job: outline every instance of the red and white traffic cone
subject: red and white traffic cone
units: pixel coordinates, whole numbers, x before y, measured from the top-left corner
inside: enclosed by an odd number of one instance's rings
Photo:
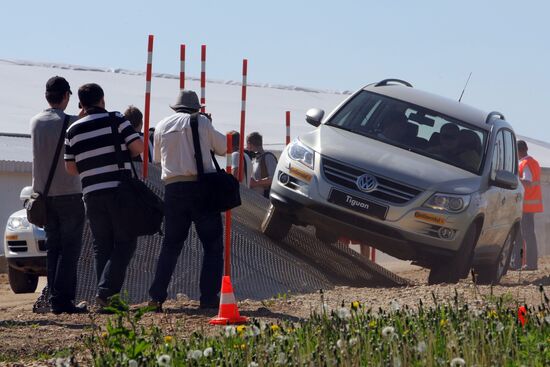
[[[248,322],[248,317],[240,316],[233,290],[230,278],[229,276],[223,276],[222,282],[219,312],[217,317],[211,319],[209,322],[212,325],[244,324]]]

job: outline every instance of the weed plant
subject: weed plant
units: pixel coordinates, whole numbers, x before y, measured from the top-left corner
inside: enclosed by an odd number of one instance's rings
[[[278,366],[508,366],[550,366],[550,306],[545,296],[537,307],[527,307],[523,325],[518,316],[518,305],[511,306],[502,299],[473,308],[460,302],[457,295],[454,300],[441,305],[434,296],[435,306],[425,307],[421,300],[415,310],[393,301],[388,310],[367,308],[357,301],[329,311],[325,307],[301,322],[281,321],[273,324],[254,319],[249,325],[221,327],[219,336],[206,336],[196,332],[186,339],[178,339],[170,335],[163,335],[161,328],[140,326],[139,322],[147,308],[130,311],[125,304],[112,310],[116,313],[103,328],[98,328],[85,342],[96,366]]]

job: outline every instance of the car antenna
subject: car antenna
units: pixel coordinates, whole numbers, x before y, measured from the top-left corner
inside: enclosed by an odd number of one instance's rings
[[[469,82],[470,78],[472,74],[472,72],[470,72],[470,73],[463,89],[459,98],[458,102],[461,102],[461,100],[465,91],[466,88]]]

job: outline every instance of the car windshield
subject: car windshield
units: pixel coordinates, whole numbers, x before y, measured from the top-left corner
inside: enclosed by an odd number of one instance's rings
[[[425,108],[370,92],[361,91],[331,118],[326,124],[359,134],[432,158],[477,174],[480,174],[487,134],[484,130]]]

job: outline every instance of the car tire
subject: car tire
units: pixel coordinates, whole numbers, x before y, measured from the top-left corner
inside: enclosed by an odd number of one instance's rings
[[[13,292],[17,294],[29,293],[33,293],[37,289],[38,279],[38,275],[25,273],[21,271],[15,269],[11,267],[8,267],[8,274],[10,286]]]
[[[498,284],[503,276],[506,274],[510,264],[511,257],[515,244],[518,239],[517,230],[512,229],[508,235],[496,261],[493,264],[476,266],[475,270],[477,276],[476,280],[477,284],[489,285],[492,284]]]
[[[277,241],[279,241],[286,237],[292,226],[292,224],[284,215],[281,211],[271,204],[261,224],[261,232],[271,239]]]
[[[332,244],[338,241],[338,235],[333,232],[323,229],[319,227],[315,227],[315,235],[317,239],[325,244]]]
[[[477,226],[473,223],[466,233],[460,247],[455,256],[446,261],[442,261],[432,267],[428,279],[428,284],[452,283],[456,283],[461,279],[466,277],[472,266],[475,248],[477,241]]]

